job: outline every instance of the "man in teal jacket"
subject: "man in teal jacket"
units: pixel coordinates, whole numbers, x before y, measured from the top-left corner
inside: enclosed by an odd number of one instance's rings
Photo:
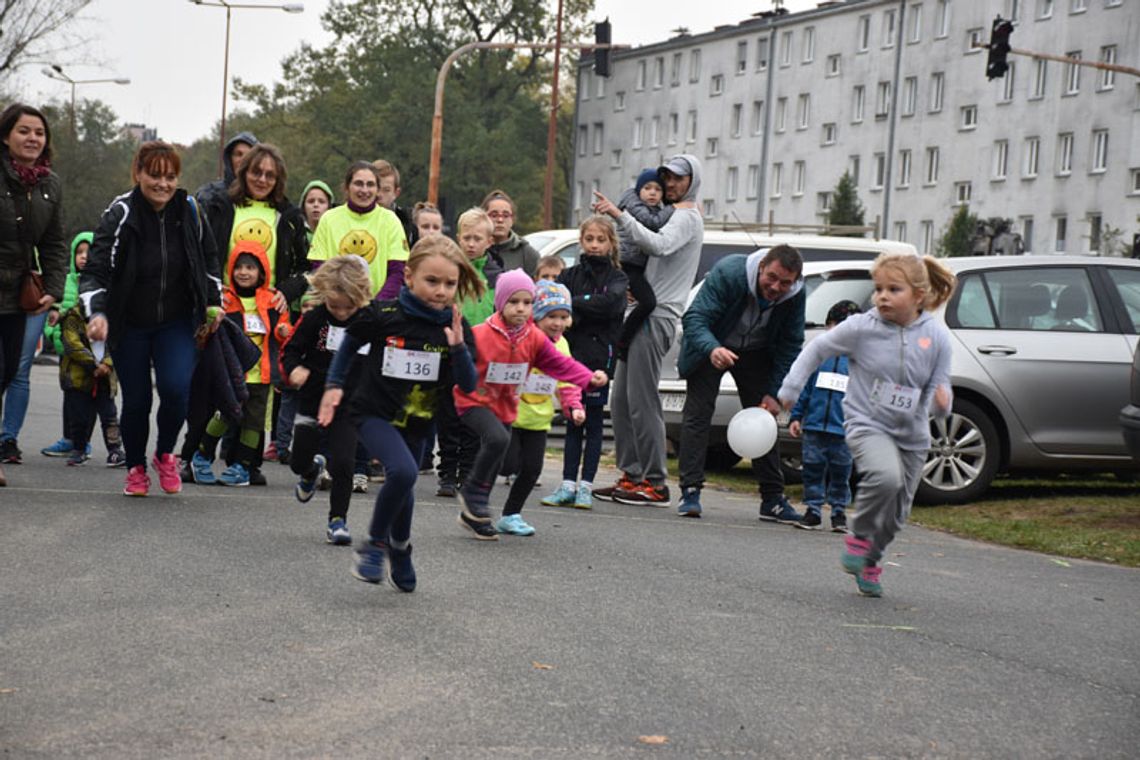
[[[723,373],[732,372],[743,407],[762,406],[774,415],[781,411],[776,396],[783,379],[803,345],[805,297],[802,276],[802,257],[794,247],[782,245],[745,255],[731,255],[722,259],[708,272],[700,291],[682,318],[683,334],[678,364],[679,375],[686,380],[679,458],[682,498],[677,512],[682,516],[700,517],[700,498],[710,426]],[[791,524],[802,519],[785,497],[777,444],[768,454],[751,462],[761,493],[760,519]]]

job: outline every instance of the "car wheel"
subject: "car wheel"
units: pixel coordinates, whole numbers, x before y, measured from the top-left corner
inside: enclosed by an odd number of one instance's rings
[[[987,491],[997,471],[1000,455],[1000,445],[996,427],[985,412],[975,404],[965,400],[955,400],[951,415],[945,420],[931,419],[932,441],[915,499],[923,504],[962,504],[975,500]]]
[[[708,449],[706,456],[706,468],[710,470],[723,471],[731,470],[734,467],[741,461],[741,457],[726,446],[713,446]]]

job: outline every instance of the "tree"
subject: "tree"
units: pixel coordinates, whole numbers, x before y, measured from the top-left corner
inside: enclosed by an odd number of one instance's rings
[[[83,9],[90,4],[91,0],[0,0],[0,78],[4,78],[17,67],[34,60],[51,58],[63,49],[76,49],[76,40],[64,40],[59,33],[72,22]],[[52,44],[51,38],[60,39],[59,44]]]
[[[859,226],[863,225],[865,211],[858,197],[855,181],[846,170],[839,180],[832,194],[832,199],[828,215],[828,224],[834,226],[840,226],[844,225]],[[845,233],[850,236],[860,237],[862,233]]]
[[[976,215],[971,214],[967,205],[963,204],[959,206],[957,211],[943,231],[936,244],[936,255],[942,257],[953,257],[968,256],[973,254],[973,242],[978,223]]]

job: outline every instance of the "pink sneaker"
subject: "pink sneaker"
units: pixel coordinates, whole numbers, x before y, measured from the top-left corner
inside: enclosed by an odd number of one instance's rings
[[[145,465],[137,465],[129,469],[125,480],[124,495],[131,496],[140,496],[145,497],[148,493],[150,485],[150,479],[146,472]]]
[[[156,455],[152,461],[158,475],[160,485],[163,491],[169,494],[176,494],[183,490],[178,461],[171,452],[160,456]]]
[[[872,548],[871,542],[848,533],[845,537],[845,550],[841,557],[841,563],[845,572],[858,576],[868,564],[868,556]]]

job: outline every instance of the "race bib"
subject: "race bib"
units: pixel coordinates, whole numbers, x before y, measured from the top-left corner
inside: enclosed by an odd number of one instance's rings
[[[437,381],[439,377],[441,355],[435,352],[406,350],[387,345],[384,349],[382,365],[382,374],[387,377],[417,381]]]
[[[921,389],[885,382],[875,379],[869,398],[873,403],[895,411],[910,412],[917,412],[920,408]]]
[[[557,381],[553,378],[544,374],[532,373],[527,376],[522,392],[526,394],[543,395],[549,396],[554,394],[557,386]]]
[[[244,323],[245,333],[249,335],[254,335],[259,334],[263,335],[268,333],[266,326],[261,318],[259,314],[244,314]]]
[[[328,325],[327,333],[325,341],[325,347],[328,351],[336,353],[343,342],[346,331],[344,327]]]
[[[512,363],[490,362],[487,371],[485,381],[492,384],[520,385],[526,379],[529,368],[529,363]]]
[[[849,379],[848,376],[839,373],[825,372],[820,372],[817,377],[816,387],[822,389],[845,393]]]

